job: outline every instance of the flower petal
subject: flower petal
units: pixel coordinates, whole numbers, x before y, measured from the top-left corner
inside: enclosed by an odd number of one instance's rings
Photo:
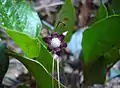
[[[63,41],[65,36],[61,34],[62,35],[59,35],[57,36],[60,41]]]
[[[52,38],[55,37],[59,36],[58,35],[56,32],[52,32],[51,35]]]
[[[48,37],[44,37],[43,39],[47,44],[51,44],[51,41],[52,39],[49,35]]]
[[[60,55],[61,49],[60,48],[56,48],[53,53],[58,55],[59,57]]]
[[[60,51],[58,51],[54,54],[58,54],[56,55],[60,56]]]
[[[58,48],[54,48],[54,51],[60,51],[61,50],[60,47],[56,47]]]

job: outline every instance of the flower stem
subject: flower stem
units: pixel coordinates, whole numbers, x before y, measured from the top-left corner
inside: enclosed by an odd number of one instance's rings
[[[60,81],[59,70],[60,72],[59,67],[59,57],[57,60],[57,70],[58,82],[58,88],[60,88]]]
[[[53,58],[52,67],[52,88],[54,88],[54,60]]]

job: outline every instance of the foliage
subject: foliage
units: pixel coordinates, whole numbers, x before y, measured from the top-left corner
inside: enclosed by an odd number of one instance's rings
[[[0,25],[8,34],[15,42],[16,44],[20,46],[20,47],[24,52],[27,57],[21,57],[16,53],[15,52],[10,54],[9,52],[8,55],[11,54],[23,63],[33,75],[35,78],[37,82],[38,88],[51,88],[52,86],[52,78],[50,74],[52,67],[52,58],[51,54],[47,51],[46,47],[42,44],[42,42],[39,38],[39,36],[41,29],[42,26],[39,18],[36,12],[34,12],[30,6],[31,4],[27,2],[24,0],[19,1],[9,0],[1,0],[0,3]],[[48,56],[46,58],[45,55],[42,53],[44,53]],[[30,59],[31,58],[36,58],[36,60]],[[55,78],[55,82],[57,86],[57,82]],[[49,84],[47,85],[44,83],[48,82]],[[41,49],[42,51],[39,50]]]
[[[1,55],[0,62],[0,83],[1,83],[4,76],[8,67],[8,63],[9,59],[8,56],[10,56],[14,57],[23,63],[33,75],[37,83],[38,87],[39,88],[52,88],[52,79],[54,79],[55,87],[56,88],[57,88],[58,81],[54,78],[51,75],[53,58],[51,53],[47,50],[46,45],[41,38],[40,34],[42,27],[41,21],[38,16],[36,12],[31,8],[31,3],[24,0],[0,0],[0,25],[14,41],[22,50],[26,56],[22,56],[12,51],[9,51],[0,41],[0,57]],[[119,25],[120,19],[120,15],[115,15],[113,10],[118,11],[120,7],[115,7],[115,1],[113,4],[109,4],[107,8],[101,1],[101,4],[94,22],[91,26],[89,26],[87,30],[84,31],[83,36],[82,44],[84,59],[83,67],[84,75],[84,81],[86,85],[90,85],[96,83],[104,83],[106,74],[106,70],[108,65],[113,64],[117,61],[119,57],[120,39],[119,40],[120,34]],[[64,33],[62,32],[68,31],[68,35],[66,36],[65,41],[69,41],[72,35],[74,25],[76,20],[75,13],[71,0],[65,0],[65,3],[61,9],[58,15],[56,22],[56,26],[55,31],[59,33]],[[65,88],[64,87],[61,83],[61,88]],[[60,23],[61,21],[61,24],[57,24]]]
[[[98,14],[96,18],[99,19],[89,27],[88,28],[88,29],[84,31],[83,36],[82,44],[84,59],[84,77],[85,83],[90,85],[95,83],[100,84],[102,83],[103,84],[105,80],[105,74],[108,65],[109,66],[115,64],[115,62],[119,60],[119,48],[120,42],[119,35],[120,31],[119,29],[120,15],[114,15],[114,11],[113,10],[111,6],[110,8],[110,3],[107,8],[106,10],[106,8],[102,3],[99,10],[98,9]],[[98,77],[99,75],[99,78],[95,78]]]
[[[28,3],[23,0],[18,2],[14,2],[14,0],[1,0],[0,3],[0,15],[1,19],[0,22],[1,20],[0,24],[1,22],[1,27],[3,27],[9,35],[16,43],[16,44],[20,46],[26,55],[27,56],[31,58],[36,57],[39,55],[40,47],[39,40],[37,38],[39,35],[41,29],[41,25],[42,26],[38,16],[37,13],[34,12],[31,8],[29,4],[30,3]]]
[[[104,19],[96,23],[90,27],[84,32],[83,37],[83,51],[85,59],[85,61],[86,63],[92,61],[96,60],[97,57],[102,55],[106,52],[107,52],[114,46],[120,47],[119,46],[120,40],[118,39],[120,31],[118,27],[119,26],[120,16],[114,15],[115,16],[111,16]],[[90,58],[92,59],[89,59]]]
[[[75,23],[76,20],[75,11],[72,4],[72,0],[65,0],[65,3],[58,14],[56,22],[55,26],[56,25],[57,26],[58,25],[58,27],[54,29],[56,30],[55,31],[61,34],[62,33],[66,31],[68,31],[68,33],[65,39],[66,42],[67,40],[67,43],[70,39],[71,38]],[[59,22],[63,22],[64,23],[59,25],[58,24]]]
[[[23,57],[13,52],[11,53],[12,52],[7,52],[8,55],[13,56],[23,63],[25,65],[35,78],[37,83],[37,87],[40,88],[52,88],[52,78],[50,74],[47,70],[42,64],[35,60],[25,57]],[[57,81],[55,78],[54,80],[56,84],[55,83],[55,88],[57,88]],[[64,88],[62,84],[61,83],[61,88]],[[47,85],[45,84],[48,83]]]

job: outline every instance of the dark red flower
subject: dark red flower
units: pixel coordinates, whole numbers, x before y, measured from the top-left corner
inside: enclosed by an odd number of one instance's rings
[[[43,39],[48,45],[48,50],[52,52],[54,54],[58,54],[56,55],[60,56],[61,50],[67,47],[67,45],[64,41],[64,38],[67,32],[65,32],[62,34],[60,34],[60,35],[55,32],[52,33],[48,36],[43,38]]]

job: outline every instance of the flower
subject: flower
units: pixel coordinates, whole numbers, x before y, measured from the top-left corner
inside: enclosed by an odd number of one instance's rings
[[[52,52],[52,53],[58,55],[59,57],[62,50],[63,49],[67,47],[67,45],[64,41],[64,38],[67,33],[67,32],[62,33],[64,34],[57,34],[56,32],[52,32],[49,36],[43,38],[43,39],[48,45],[48,50]]]

